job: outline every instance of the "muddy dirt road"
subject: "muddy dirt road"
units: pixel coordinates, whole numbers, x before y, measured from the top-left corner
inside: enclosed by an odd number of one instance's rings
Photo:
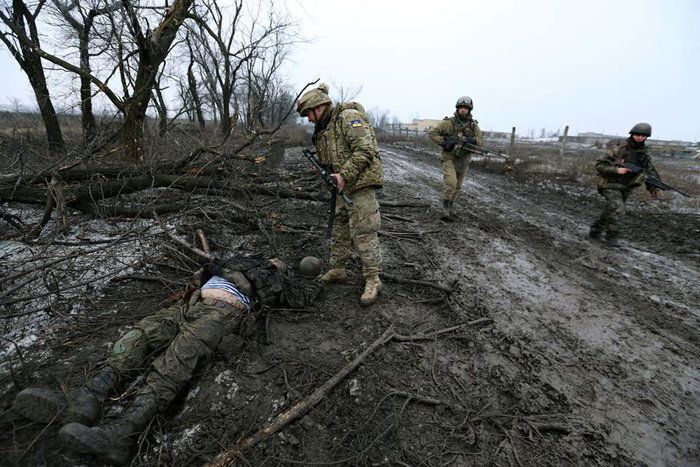
[[[700,224],[698,214],[646,214],[633,205],[628,223],[630,233],[620,249],[611,249],[586,238],[587,228],[601,206],[595,196],[577,193],[576,187],[550,189],[544,184],[513,182],[501,176],[475,171],[467,179],[458,203],[461,219],[442,228],[440,234],[431,236],[424,247],[434,252],[434,260],[442,266],[436,275],[452,276],[469,285],[469,293],[478,293],[504,342],[480,356],[516,378],[525,373],[556,391],[571,406],[571,419],[604,435],[609,454],[621,454],[636,462],[663,465],[698,463],[698,437],[700,433],[700,306]],[[387,148],[386,172],[397,185],[416,189],[407,191],[438,204],[441,173],[429,157]]]
[[[367,309],[358,305],[362,282],[358,260],[352,261],[349,284],[327,287],[313,308],[302,310],[273,310],[223,340],[215,356],[168,412],[156,418],[140,441],[132,465],[202,465],[238,440],[267,425],[272,418],[318,388],[393,324],[401,335],[417,335],[471,322],[476,323],[428,340],[389,341],[368,358],[305,417],[240,456],[242,465],[697,465],[700,461],[700,214],[631,202],[627,234],[620,249],[612,249],[587,239],[587,226],[603,206],[592,189],[534,177],[515,178],[475,168],[468,177],[457,205],[460,219],[448,224],[437,219],[441,174],[436,154],[382,147],[386,182],[378,197],[383,202],[381,239],[386,279],[380,302]],[[21,343],[24,357],[20,363],[9,344],[4,351],[10,371],[1,372],[0,448],[9,463],[18,465],[94,463],[67,451],[55,441],[59,423],[46,426],[26,422],[11,411],[12,398],[24,384],[68,389],[81,383],[109,350],[110,342],[177,292],[177,284],[169,289],[133,279],[86,292],[87,300],[65,315],[37,316],[30,327],[23,321],[6,321],[4,334]],[[318,201],[253,195],[244,201],[255,206],[269,229],[183,216],[161,219],[188,239],[201,227],[217,252],[274,254],[292,264],[308,254],[328,258],[328,245],[323,236],[328,205]],[[116,256],[122,261],[138,250],[152,264],[168,262],[167,237],[155,231],[135,246],[123,245]],[[315,179],[297,150],[288,150],[277,173],[285,184],[298,190],[302,180]],[[64,240],[74,242],[91,232],[105,234],[105,224],[73,216],[77,229]],[[112,400],[106,414],[120,411],[136,388],[132,386]],[[453,291],[449,294],[429,286],[393,281],[391,277],[436,283]],[[107,225],[119,233],[129,222],[113,220]],[[125,267],[106,258],[100,268]],[[40,218],[41,209],[17,213]],[[187,278],[170,272],[172,280]]]

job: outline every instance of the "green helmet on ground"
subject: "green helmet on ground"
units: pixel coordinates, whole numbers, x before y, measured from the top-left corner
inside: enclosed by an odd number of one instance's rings
[[[322,265],[321,260],[312,256],[308,256],[303,258],[300,262],[298,266],[298,270],[301,275],[305,277],[312,278],[317,276],[320,274]]]
[[[328,94],[329,90],[328,85],[322,82],[316,89],[313,89],[303,94],[297,101],[297,111],[301,117],[306,117],[311,110],[317,107],[325,104],[329,104],[332,102]]]
[[[645,136],[650,137],[652,133],[652,128],[650,124],[641,122],[643,123],[638,123],[633,126],[629,132],[629,134],[633,134],[632,135],[636,134]]]
[[[456,108],[462,107],[466,107],[470,109],[472,111],[474,107],[472,98],[468,96],[461,96],[457,101],[455,105]]]

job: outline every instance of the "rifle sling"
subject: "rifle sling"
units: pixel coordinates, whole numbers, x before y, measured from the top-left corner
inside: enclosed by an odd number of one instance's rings
[[[337,190],[338,189],[334,187],[331,193],[330,208],[328,224],[326,230],[325,234],[326,238],[331,238],[331,235],[334,221],[336,206]]]

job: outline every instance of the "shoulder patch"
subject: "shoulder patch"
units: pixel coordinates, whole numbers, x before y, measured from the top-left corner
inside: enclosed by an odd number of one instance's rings
[[[361,127],[362,125],[362,124],[361,120],[357,119],[355,119],[350,122],[351,127],[355,128],[357,127]]]

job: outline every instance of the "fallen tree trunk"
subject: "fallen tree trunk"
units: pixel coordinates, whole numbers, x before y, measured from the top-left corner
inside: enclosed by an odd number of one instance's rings
[[[282,186],[265,186],[253,181],[243,184],[227,179],[222,179],[209,176],[191,175],[148,174],[144,175],[113,179],[95,178],[89,183],[68,184],[62,185],[66,206],[88,213],[101,212],[98,202],[105,199],[149,189],[166,187],[189,192],[196,190],[218,190],[220,194],[233,194],[237,195],[254,194],[284,198],[292,198],[316,201],[321,195],[312,192],[298,191]],[[11,201],[35,204],[46,204],[46,187],[41,185],[28,185],[2,184],[0,188],[0,201]],[[135,208],[135,212],[149,210],[146,208]],[[123,209],[122,213],[128,213],[129,209]]]

